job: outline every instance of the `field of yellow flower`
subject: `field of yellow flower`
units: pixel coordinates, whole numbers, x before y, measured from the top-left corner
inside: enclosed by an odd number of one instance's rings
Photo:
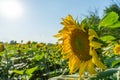
[[[47,79],[54,80],[52,79],[61,80],[59,79],[66,80],[65,76],[67,76],[67,80],[71,79],[72,78],[74,80],[76,74],[78,80],[85,80],[83,79],[92,80],[97,80],[101,79],[108,80],[119,80],[120,78],[120,33],[119,35],[120,27],[120,21],[118,21],[118,17],[117,13],[113,12],[111,12],[103,18],[100,22],[98,26],[94,26],[90,27],[85,20],[81,21],[81,23],[80,23],[70,15],[69,15],[65,18],[63,18],[61,24],[64,26],[54,37],[58,38],[58,42],[56,44],[37,42],[33,42],[29,41],[26,43],[20,42],[22,43],[14,43],[16,44],[10,43],[0,43],[0,80],[49,80]],[[55,77],[58,76],[57,78],[52,78]]]
[[[6,43],[0,43],[0,74],[0,80],[32,80],[46,80],[54,76],[58,76],[58,75],[62,74],[67,67],[65,66],[67,66],[66,62],[61,60],[61,57],[60,50],[58,50],[58,44],[53,44],[47,43],[49,44],[43,43],[41,43],[28,41],[27,43],[18,43],[14,44]],[[66,73],[68,73],[67,69],[65,72]]]

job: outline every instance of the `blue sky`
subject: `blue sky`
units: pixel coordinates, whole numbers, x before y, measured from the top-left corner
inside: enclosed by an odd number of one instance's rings
[[[5,14],[0,14],[0,41],[4,41],[4,42],[8,41],[8,42],[12,40],[17,40],[15,41],[19,42],[22,40],[25,42],[29,40],[34,41],[43,42],[47,42],[54,43],[58,40],[53,37],[54,33],[55,35],[63,26],[59,23],[63,20],[60,19],[63,18],[67,16],[69,14],[71,14],[74,18],[78,17],[79,20],[83,19],[85,15],[88,15],[88,11],[93,11],[96,9],[97,9],[100,16],[102,17],[103,13],[103,9],[106,9],[104,8],[108,6],[113,2],[110,0],[8,0],[11,1],[17,1],[21,8],[15,10],[21,10],[21,13],[20,11],[16,11],[16,14],[14,14],[14,9],[15,9],[14,7],[11,13],[10,12],[10,11]],[[0,8],[0,13],[2,13],[2,8]],[[1,4],[3,0],[0,0],[0,2]],[[7,14],[8,16],[6,17],[5,15]],[[12,15],[14,17],[9,17]],[[5,4],[8,1],[6,0]],[[14,16],[16,15],[17,17]]]

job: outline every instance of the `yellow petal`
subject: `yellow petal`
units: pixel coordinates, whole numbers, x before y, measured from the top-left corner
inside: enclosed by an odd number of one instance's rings
[[[96,52],[95,49],[91,49],[90,52],[90,53],[92,56],[92,62],[98,67],[103,68],[101,69],[106,69],[106,66],[101,62],[99,60]]]
[[[96,49],[101,48],[101,45],[103,44],[93,41],[91,43],[90,41],[90,46],[95,48]]]
[[[72,16],[70,15],[69,14],[66,18],[62,18],[63,22],[60,23],[64,25],[67,26],[65,25],[71,25],[76,24],[76,23]],[[69,27],[70,26],[68,26],[68,27]]]
[[[94,63],[93,65],[92,60],[90,60],[88,64],[88,68],[87,69],[90,74],[95,74],[96,72],[94,68]]]
[[[73,71],[72,67],[73,69],[72,65],[73,65],[75,60],[74,59],[74,54],[73,56],[69,58],[69,65],[68,65],[70,69],[70,74],[74,73],[73,72]]]
[[[63,57],[61,57],[65,60],[71,57],[73,55],[69,53],[62,53]]]
[[[76,72],[80,67],[80,60],[75,56],[74,58],[73,56],[73,61],[71,66],[70,64],[70,73],[72,73]],[[71,72],[71,71],[72,71],[73,72]]]
[[[70,24],[68,23],[70,22],[66,19],[62,18],[63,22],[61,22],[61,24],[66,25]]]
[[[115,55],[119,55],[120,53],[120,45],[118,44],[116,44],[113,50]]]
[[[53,36],[57,38],[58,38],[62,36],[60,33],[55,35]]]
[[[98,36],[96,32],[92,29],[88,29],[90,30],[88,32],[89,36],[94,36],[92,37],[98,38]]]
[[[93,41],[94,37],[95,36],[89,36],[88,38],[90,42]]]
[[[95,50],[95,48],[94,50],[91,46],[90,48],[90,52],[89,52],[91,56],[95,56],[94,57],[98,58],[97,54]]]
[[[69,14],[66,19],[68,19],[71,24],[75,24],[76,23],[72,16]]]
[[[59,41],[57,42],[60,42],[64,39],[61,38],[57,40]]]
[[[79,75],[81,76],[85,71],[87,69],[88,61],[84,61],[86,62],[82,62],[80,65]]]
[[[85,26],[85,24],[81,24],[81,27],[82,31],[86,32],[84,28]]]
[[[106,67],[102,62],[97,59],[95,58],[97,57],[93,57],[92,60],[94,64],[98,67],[103,68],[101,69],[106,69]]]
[[[63,48],[62,52],[67,53],[68,53],[72,50],[71,49],[70,47],[66,48]]]

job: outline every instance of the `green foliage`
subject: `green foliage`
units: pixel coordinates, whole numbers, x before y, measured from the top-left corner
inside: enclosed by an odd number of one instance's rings
[[[34,60],[41,61],[39,60],[43,59],[44,55],[44,52],[40,53],[42,54],[36,54],[34,58]]]
[[[119,5],[118,5],[120,2],[119,3],[118,2],[111,5],[110,6],[105,8],[104,13],[106,15],[109,14],[110,12],[116,12],[120,16],[120,8]],[[117,3],[118,3],[118,4]]]
[[[116,28],[120,27],[120,22],[118,20],[119,17],[117,13],[113,12],[110,13],[103,18],[99,25],[99,27],[105,27],[112,28]]]
[[[120,64],[120,57],[119,59],[112,62],[112,67],[113,67]]]
[[[85,23],[88,28],[95,28],[96,26],[96,29],[100,21],[100,19],[97,13],[97,10],[93,11],[95,12],[89,11],[89,15],[84,18],[86,19],[83,19],[82,23]]]
[[[35,72],[38,68],[38,66],[36,66],[32,68],[26,70],[25,72],[28,76],[28,80],[29,79],[33,76],[32,73]]]
[[[25,73],[27,74],[31,74],[36,70],[38,69],[38,66],[35,66],[35,67],[28,69],[27,69]]]
[[[112,28],[119,28],[120,26],[120,22],[118,21],[113,24],[108,27]]]
[[[38,79],[42,80],[46,80],[51,77],[62,74],[64,69],[65,69],[67,65],[66,62],[61,61],[61,55],[60,50],[59,52],[56,44],[50,44],[46,45],[45,43],[36,43],[24,44],[20,43],[21,46],[19,46],[16,44],[5,44],[6,50],[4,52],[0,52],[0,79],[3,80],[10,80],[8,79],[15,80],[13,79],[22,80],[27,80],[25,79],[31,80]]]
[[[107,71],[100,72],[94,77],[89,78],[92,79],[110,79],[109,76],[113,75],[113,74],[118,72],[116,71],[120,71],[118,69],[114,68],[110,69],[105,70]]]
[[[24,71],[25,70],[13,70],[14,73],[18,74],[23,75]]]
[[[111,41],[117,39],[115,37],[110,35],[105,35],[107,36],[103,36],[99,38],[103,41]]]

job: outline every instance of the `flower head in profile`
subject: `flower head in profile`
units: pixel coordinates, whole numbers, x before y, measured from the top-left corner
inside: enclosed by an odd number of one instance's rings
[[[37,48],[40,48],[41,46],[42,45],[38,43],[34,46]]]
[[[31,43],[31,41],[26,42],[27,45],[30,45]]]
[[[118,44],[116,44],[113,50],[115,55],[120,55],[120,45]]]
[[[16,46],[19,48],[23,47],[22,46],[22,44],[18,43]]]
[[[4,51],[4,49],[5,49],[3,44],[0,43],[0,52]]]
[[[72,17],[73,16],[69,15],[65,18],[63,18],[63,22],[62,23],[60,23],[64,25],[63,29],[59,31],[59,32],[55,37],[59,38],[58,41],[59,42],[60,40],[62,47],[62,51],[63,59],[69,59],[69,67],[71,75],[73,73],[74,73],[79,70],[79,75],[83,75],[85,71],[87,71],[91,74],[95,74],[96,73],[95,66],[96,64],[96,66],[101,68],[104,69],[107,67],[105,66],[104,65],[101,61],[100,61],[96,51],[96,49],[101,48],[101,43],[99,43],[95,41],[94,42],[94,38],[99,38],[96,32],[92,29],[90,29],[86,30],[85,27],[86,27],[85,24],[82,23],[82,24],[77,23]]]

